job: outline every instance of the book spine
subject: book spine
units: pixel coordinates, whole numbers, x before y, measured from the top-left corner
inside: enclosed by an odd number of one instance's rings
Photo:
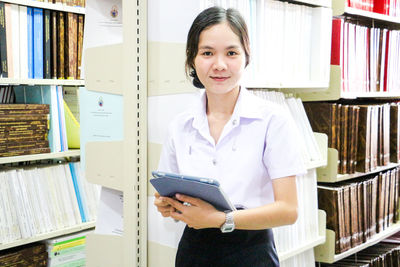
[[[64,70],[65,66],[65,60],[64,62],[65,52],[64,50],[65,46],[65,38],[64,33],[65,35],[64,20],[64,13],[62,12],[58,12],[58,17],[57,21],[58,23],[57,28],[58,26],[57,39],[57,53],[58,51],[57,57],[57,61],[58,69],[57,73],[59,79],[63,79],[65,78],[65,74]]]
[[[78,38],[77,57],[77,79],[81,79],[81,75],[82,59],[83,45],[84,27],[84,15],[79,14],[78,17]]]
[[[58,69],[57,58],[58,54],[57,45],[57,11],[52,11],[51,14],[51,65],[52,71],[51,75],[53,79],[56,79],[57,77]]]
[[[6,31],[5,10],[5,6],[4,2],[0,2],[0,56],[1,64],[0,69],[1,77],[7,78],[8,76],[7,54],[6,35]]]
[[[27,7],[27,46],[28,52],[27,50],[28,60],[28,78],[34,78],[34,54],[33,47],[34,49],[33,40],[33,8],[31,7]]]
[[[51,78],[51,58],[50,60],[51,54],[51,50],[50,31],[50,15],[51,17],[50,10],[45,9],[47,10],[44,10],[44,78],[49,79]]]
[[[44,51],[43,46],[44,39],[43,32],[43,25],[44,27],[43,18],[43,9],[38,8],[34,8],[33,11],[33,37],[34,41],[33,46],[34,56],[33,54],[34,70],[34,78],[41,79],[43,79],[43,68],[44,64],[43,59],[43,55]]]

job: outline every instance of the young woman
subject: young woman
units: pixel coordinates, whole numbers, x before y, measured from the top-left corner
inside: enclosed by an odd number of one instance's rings
[[[206,88],[197,106],[179,115],[170,125],[168,138],[163,148],[159,166],[160,171],[171,172],[218,179],[224,191],[236,206],[245,207],[232,212],[220,212],[208,203],[200,199],[178,194],[175,199],[161,196],[156,192],[155,206],[164,217],[171,217],[187,224],[179,245],[176,257],[176,266],[257,267],[266,266],[270,267],[279,266],[271,228],[294,223],[297,218],[297,194],[295,176],[305,172],[295,141],[293,128],[289,115],[279,106],[255,97],[239,84],[250,57],[248,32],[244,20],[236,10],[213,7],[202,11],[194,21],[188,33],[186,55],[186,68],[197,88]]]

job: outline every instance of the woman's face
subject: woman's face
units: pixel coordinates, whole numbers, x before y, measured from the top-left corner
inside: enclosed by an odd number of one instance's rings
[[[202,31],[199,38],[198,51],[194,61],[195,69],[198,77],[208,93],[219,94],[225,94],[235,89],[239,89],[240,80],[245,67],[245,52],[242,46],[239,38],[231,29],[227,22],[214,25],[209,28]]]

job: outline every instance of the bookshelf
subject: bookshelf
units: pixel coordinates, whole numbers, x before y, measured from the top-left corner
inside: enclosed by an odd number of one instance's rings
[[[372,237],[366,242],[360,245],[350,249],[340,254],[335,254],[335,232],[331,230],[327,229],[326,232],[326,241],[324,244],[317,246],[314,250],[316,259],[318,262],[331,263],[338,261],[360,251],[375,244],[392,235],[399,231],[400,231],[400,223],[396,223],[391,226],[385,230],[377,234]]]
[[[300,91],[297,95],[304,101],[329,101],[343,99],[361,99],[365,98],[386,99],[400,99],[400,92],[360,92],[354,93],[342,92],[342,80],[341,76],[342,70],[340,66],[336,65],[331,65],[330,72],[330,76],[329,89],[321,90]],[[329,263],[333,263],[345,258],[377,243],[400,230],[400,223],[396,223],[381,232],[376,234],[367,241],[340,254],[335,254],[335,232],[326,228],[326,242],[314,248],[315,258],[317,262]],[[400,163],[390,163],[385,166],[381,166],[372,171],[365,173],[357,172],[353,174],[338,174],[338,161],[339,159],[338,150],[332,148],[328,148],[328,154],[327,165],[317,169],[317,174],[318,182],[333,183],[349,180],[355,178],[360,178],[370,174],[376,174],[382,171],[398,167]],[[337,16],[348,17],[365,21],[371,21],[373,26],[375,21],[396,29],[400,28],[400,19],[380,14],[347,7],[347,1],[341,0],[332,0],[333,16]]]
[[[56,4],[50,3],[31,0],[3,0],[2,2],[27,6],[40,8],[54,10],[67,12],[79,14],[85,14],[85,9],[84,7],[72,6],[68,6],[61,4]]]
[[[21,166],[18,164],[14,164],[12,163],[27,162],[32,166],[38,162],[35,161],[48,160],[79,158],[80,156],[80,149],[70,149],[70,150],[62,152],[15,156],[11,157],[0,157],[0,163],[6,170],[14,168],[14,166]],[[82,223],[33,236],[29,238],[23,238],[10,242],[0,244],[0,251],[10,248],[16,247],[27,244],[77,232],[84,230],[93,229],[95,226],[95,222],[91,219],[90,222]],[[58,79],[30,79],[8,78],[0,78],[0,85],[12,86],[15,85],[25,85],[29,86],[38,85],[51,86],[49,85],[72,86],[84,86],[84,80],[76,80],[68,79],[64,80]],[[24,0],[4,0],[3,2],[15,5],[32,7],[56,11],[59,11],[78,14],[85,14],[85,7],[75,7],[38,1]],[[13,26],[11,31],[19,31],[18,26]],[[17,208],[17,203],[11,203],[13,204],[12,208]]]
[[[104,142],[87,142],[85,154],[86,159],[85,174],[89,181],[106,187],[122,191],[124,197],[123,204],[123,220],[124,230],[122,236],[94,233],[87,236],[87,266],[121,266],[125,267],[140,266],[147,266],[147,198],[146,194],[147,186],[147,76],[147,3],[143,1],[134,1],[122,0],[123,43],[85,49],[85,82],[87,90],[120,96],[123,98],[123,140]]]
[[[62,229],[42,234],[36,235],[35,237],[22,239],[13,242],[2,244],[0,244],[0,251],[6,249],[23,245],[31,243],[48,239],[55,237],[73,233],[85,230],[92,229],[95,227],[95,222],[90,222],[86,223],[83,223],[79,225]]]
[[[82,80],[71,80],[67,79],[63,80],[59,79],[26,79],[6,78],[0,78],[0,85],[52,85],[73,86],[84,86],[86,81]]]

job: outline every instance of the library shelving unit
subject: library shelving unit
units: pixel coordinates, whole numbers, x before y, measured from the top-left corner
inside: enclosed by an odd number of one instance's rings
[[[95,233],[87,235],[87,266],[121,266],[125,267],[140,266],[146,266],[147,233],[146,220],[147,198],[146,194],[147,182],[147,117],[147,54],[146,37],[147,5],[146,1],[134,1],[122,0],[123,43],[114,45],[101,46],[85,49],[85,85],[87,90],[117,95],[123,97],[123,140],[104,142],[87,142],[85,150],[85,175],[89,182],[95,183],[110,188],[122,191],[123,195],[123,235],[108,235]]]
[[[298,95],[304,101],[321,101],[345,99],[380,98],[386,98],[391,99],[400,98],[400,92],[364,92],[352,93],[342,92],[341,66],[331,65],[329,87],[325,90],[312,90],[308,92],[302,91]],[[400,230],[400,223],[396,223],[381,232],[376,234],[364,243],[339,254],[335,254],[335,232],[326,228],[326,242],[314,248],[315,257],[317,262],[329,263],[333,263],[358,252],[377,243]],[[385,166],[381,166],[367,173],[361,173],[357,172],[353,174],[338,174],[338,160],[339,156],[337,150],[332,148],[328,148],[328,158],[327,165],[317,169],[317,174],[318,182],[330,183],[334,183],[364,176],[369,174],[373,174],[399,166],[399,163],[390,163]],[[332,6],[334,16],[344,16],[348,17],[359,18],[363,20],[378,21],[395,28],[400,28],[400,19],[388,16],[347,7],[346,5],[347,1],[341,0],[333,0]]]
[[[55,230],[50,232],[39,234],[29,238],[25,238],[6,243],[0,244],[0,251],[10,248],[17,247],[22,245],[45,240],[51,238],[73,233],[94,228],[95,224],[94,222],[86,222],[88,223],[83,223],[73,226]],[[25,155],[9,157],[0,157],[0,165],[10,166],[16,166],[12,163],[25,162],[33,162],[43,160],[53,160],[76,158],[80,156],[80,149],[71,149],[64,152],[46,153],[29,155]],[[65,79],[67,80],[55,79],[29,79],[7,78],[0,78],[0,85],[43,85],[80,86],[84,85],[84,80],[73,80]],[[85,14],[85,8],[65,6],[60,4],[55,4],[29,0],[2,0],[2,2],[13,4],[46,9],[68,12],[72,13]]]
[[[85,83],[84,80],[61,79],[27,79],[7,78],[0,78],[0,85],[53,85],[74,86],[84,86]]]
[[[12,4],[22,5],[32,7],[47,9],[59,11],[81,14],[85,14],[85,9],[84,7],[76,6],[69,6],[59,3],[55,4],[51,3],[32,0],[2,0],[2,2],[4,2]]]

